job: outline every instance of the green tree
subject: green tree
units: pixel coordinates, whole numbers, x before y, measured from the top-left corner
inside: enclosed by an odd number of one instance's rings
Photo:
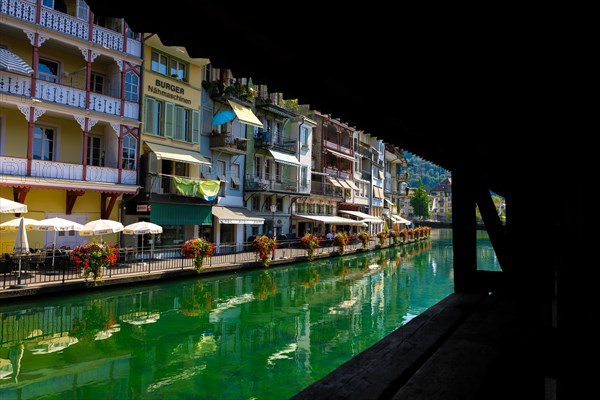
[[[430,216],[429,210],[430,204],[430,198],[421,179],[419,181],[418,186],[414,192],[413,196],[410,199],[410,204],[413,209],[414,214],[419,217],[426,218]]]

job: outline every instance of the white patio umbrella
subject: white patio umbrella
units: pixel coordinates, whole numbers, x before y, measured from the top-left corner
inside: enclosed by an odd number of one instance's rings
[[[137,235],[142,235],[141,258],[144,259],[143,254],[143,234],[159,234],[163,232],[162,226],[150,222],[144,221],[134,223],[130,224],[124,227],[123,232],[124,234]]]
[[[0,197],[0,213],[24,213],[28,212],[27,205]]]
[[[24,217],[20,217],[20,223],[17,232],[17,237],[14,245],[13,252],[18,255],[18,268],[17,287],[22,287],[21,280],[21,275],[22,253],[29,253],[29,245],[24,221]]]
[[[20,218],[15,218],[4,222],[0,224],[0,231],[9,231],[16,232],[19,228],[22,219],[26,229],[30,230],[32,225],[38,221],[34,219],[22,217],[18,217]]]
[[[89,222],[83,225],[79,231],[79,234],[83,236],[93,236],[98,235],[102,238],[103,234],[117,233],[123,230],[124,226],[120,222],[111,220],[101,219],[97,219]]]
[[[56,239],[58,231],[79,231],[83,226],[82,224],[62,218],[56,217],[45,219],[44,220],[36,221],[30,224],[29,229],[33,230],[46,231],[54,231],[53,249],[52,260],[52,267],[54,268],[55,261]]]

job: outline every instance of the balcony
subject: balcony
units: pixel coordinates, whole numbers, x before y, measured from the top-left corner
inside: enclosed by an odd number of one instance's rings
[[[270,178],[266,178],[263,176],[256,176],[251,174],[246,176],[244,190],[252,192],[283,192],[304,193],[306,190],[300,190],[298,180],[281,177],[277,177],[274,179]]]
[[[356,146],[356,152],[362,157],[370,160],[372,156],[372,152],[370,150],[360,146]]]
[[[255,148],[271,148],[292,154],[296,154],[298,153],[296,140],[285,140],[282,134],[274,133],[269,131],[261,130],[255,134]]]
[[[342,187],[340,188],[328,183],[324,183],[317,181],[312,180],[311,185],[310,194],[317,195],[333,197],[339,198],[339,200],[343,199]]]
[[[325,173],[330,176],[335,177],[339,177],[343,178],[348,179],[352,178],[352,172],[349,170],[338,170],[337,168],[329,166],[325,166]]]
[[[50,182],[65,181],[64,185],[70,185],[69,181],[79,181],[83,180],[83,165],[54,161],[32,160],[31,177],[36,181],[48,180]],[[119,168],[103,167],[88,165],[86,169],[86,181],[92,182],[109,183],[119,183]],[[27,165],[27,159],[14,157],[0,156],[0,175],[26,177]],[[122,170],[121,184],[125,184],[132,185],[136,184],[137,175],[135,170]]]
[[[57,32],[74,37],[86,42],[89,42],[89,30],[92,29],[91,41],[100,46],[113,50],[123,52],[124,50],[124,34],[95,25],[90,25],[88,21],[64,13],[47,7],[41,7],[38,25]],[[0,13],[32,24],[36,24],[36,19],[37,5],[25,0],[0,0]],[[126,44],[126,53],[136,57],[141,57],[141,42],[128,38]]]
[[[246,154],[247,148],[247,139],[242,138],[234,137],[230,134],[223,133],[219,134],[210,136],[210,150],[215,151],[221,152],[227,154],[238,155],[242,155]]]
[[[341,145],[333,142],[326,139],[324,139],[323,142],[325,148],[328,148],[350,156],[354,156],[352,147],[352,143],[348,143],[347,147],[346,145]]]
[[[90,93],[90,106],[86,109],[86,91],[68,86],[50,82],[37,80],[36,83],[36,98],[45,102],[58,104],[115,116],[121,116],[121,99],[95,93]],[[30,78],[6,72],[0,73],[0,93],[4,93],[12,95],[30,97],[31,95],[31,84],[32,80]],[[126,101],[123,112],[123,116],[134,120],[138,118],[139,108],[139,104]]]

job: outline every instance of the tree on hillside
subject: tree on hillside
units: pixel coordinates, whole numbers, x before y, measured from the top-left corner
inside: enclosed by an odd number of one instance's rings
[[[413,196],[410,199],[410,204],[413,209],[414,215],[415,215],[424,219],[430,216],[429,210],[430,204],[430,198],[421,179],[419,181],[418,186],[414,192]]]

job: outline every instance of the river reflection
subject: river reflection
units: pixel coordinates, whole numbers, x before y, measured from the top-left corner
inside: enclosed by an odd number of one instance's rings
[[[78,398],[159,399],[186,398],[217,399],[287,399],[367,348],[453,291],[451,237],[447,232],[433,230],[431,239],[410,245],[293,265],[153,284],[4,305],[0,309],[0,399]]]

